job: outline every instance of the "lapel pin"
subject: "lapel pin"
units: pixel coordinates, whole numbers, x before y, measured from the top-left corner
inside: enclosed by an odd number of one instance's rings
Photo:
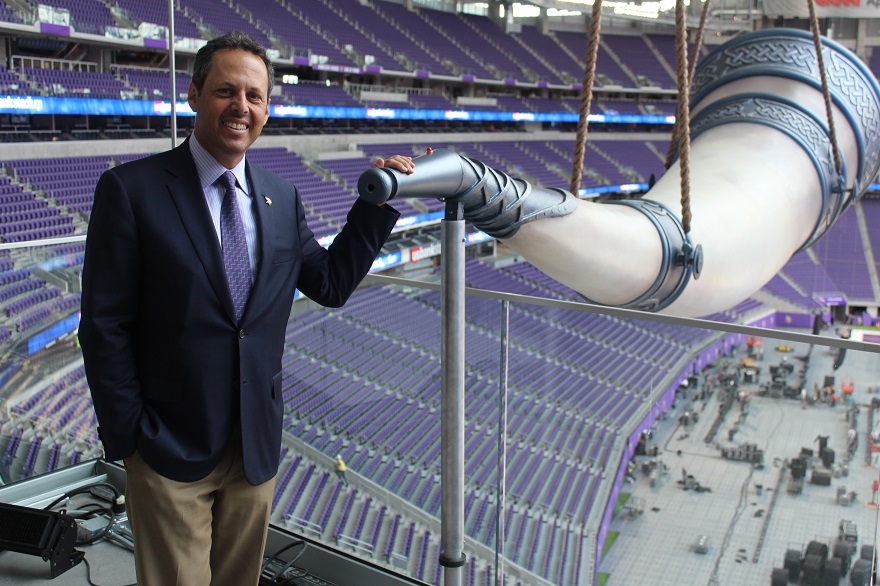
[[[270,206],[272,205],[272,200],[268,196],[264,196],[265,200],[265,203]]]

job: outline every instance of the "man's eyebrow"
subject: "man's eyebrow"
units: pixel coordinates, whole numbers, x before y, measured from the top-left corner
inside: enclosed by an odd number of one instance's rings
[[[239,86],[233,81],[226,79],[221,79],[216,82],[214,89],[233,89]],[[268,89],[255,85],[247,85],[244,90],[249,93],[259,93],[264,98],[268,98]]]

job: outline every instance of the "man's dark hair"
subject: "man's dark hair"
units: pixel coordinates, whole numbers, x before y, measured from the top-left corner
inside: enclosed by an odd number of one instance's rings
[[[214,53],[220,50],[243,50],[260,57],[266,66],[268,74],[268,89],[267,98],[271,93],[274,83],[274,68],[268,56],[265,48],[246,34],[239,32],[230,32],[211,40],[197,52],[193,72],[192,81],[200,94],[211,67]]]

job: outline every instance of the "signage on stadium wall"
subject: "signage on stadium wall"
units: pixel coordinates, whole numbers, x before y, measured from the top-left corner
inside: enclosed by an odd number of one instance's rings
[[[431,256],[435,256],[441,252],[441,243],[438,242],[427,247],[422,247],[420,252],[416,252],[420,247],[415,247],[380,256],[375,260],[370,269],[370,273],[377,272],[410,262],[417,262],[417,259],[422,259],[427,258],[425,251],[433,251],[436,245],[437,250],[437,254],[431,254]],[[465,242],[467,245],[484,242],[493,239],[482,231],[468,232],[465,237]],[[334,234],[317,239],[320,245],[326,247],[330,245],[338,234]],[[297,289],[294,293],[294,300],[302,299],[305,296]]]
[[[29,356],[48,346],[63,336],[78,329],[81,315],[79,311],[75,313],[61,320],[30,338],[27,343]]]
[[[278,118],[347,119],[449,120],[484,121],[578,122],[579,118],[577,114],[566,112],[511,112],[435,110],[424,110],[412,108],[365,108],[276,104],[269,107],[271,116]],[[0,95],[0,113],[40,115],[51,114],[122,116],[170,116],[172,103],[165,101],[153,101],[68,97]],[[588,118],[590,123],[669,125],[674,124],[675,116],[631,114],[591,114]],[[195,116],[187,102],[177,102],[176,107],[177,116]]]
[[[436,242],[426,246],[414,247],[410,249],[410,258],[413,263],[418,262],[421,260],[437,256],[441,254],[442,246],[440,242]]]
[[[845,294],[841,292],[835,292],[831,293],[814,293],[812,297],[814,301],[823,306],[843,306],[847,305],[847,298]]]
[[[488,241],[493,239],[492,237],[485,233],[481,231],[476,232],[468,233],[465,237],[466,244],[474,244]]]
[[[411,228],[415,226],[429,224],[437,222],[443,218],[445,212],[439,211],[441,212],[433,212],[411,216],[400,217],[395,225],[395,231],[405,228]]]
[[[815,5],[816,15],[820,18],[880,18],[880,0],[816,0]],[[809,12],[807,4],[801,0],[764,0],[763,7],[765,16],[809,17]]]
[[[379,271],[403,264],[403,251],[396,251],[396,252],[381,256],[376,258],[371,267],[370,272]]]
[[[311,66],[317,70],[341,73],[347,73],[358,74],[362,72],[361,68],[352,66],[345,66],[329,64],[317,64]]]
[[[649,188],[649,183],[636,183],[634,184],[612,185],[595,187],[581,188],[578,193],[579,197],[585,198],[594,197],[598,195],[612,193],[630,193],[643,191],[647,191]]]

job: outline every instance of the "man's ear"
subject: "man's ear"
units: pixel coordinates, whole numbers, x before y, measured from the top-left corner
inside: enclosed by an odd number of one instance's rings
[[[198,96],[198,91],[195,85],[191,82],[189,86],[188,93],[188,102],[191,109],[195,112],[197,111],[196,104],[196,100]]]

